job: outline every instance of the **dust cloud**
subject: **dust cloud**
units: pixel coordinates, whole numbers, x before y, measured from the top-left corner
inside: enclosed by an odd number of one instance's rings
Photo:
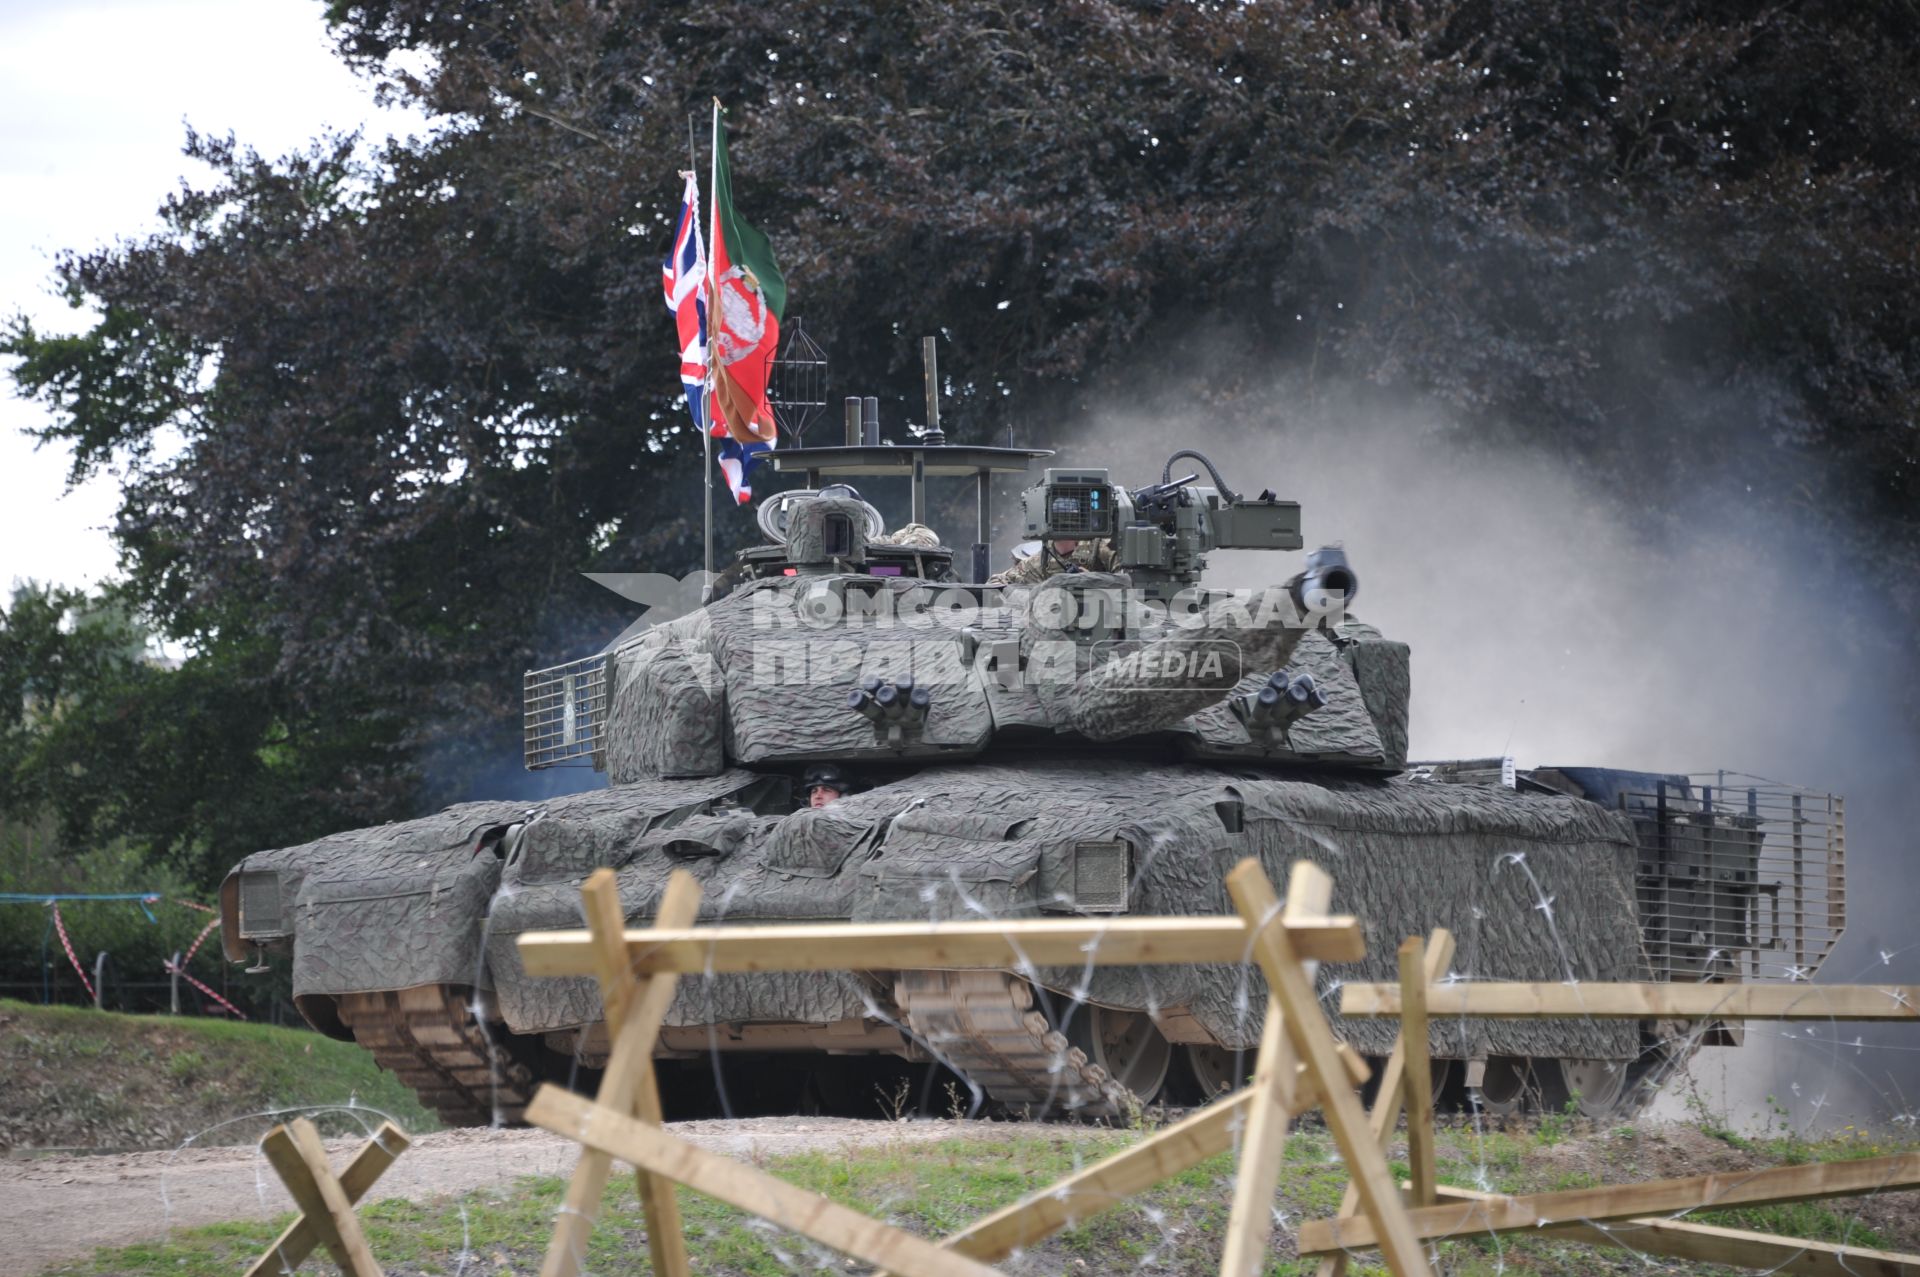
[[[1738,771],[1847,796],[1849,930],[1818,976],[1825,982],[1920,980],[1907,858],[1920,817],[1920,732],[1898,712],[1915,653],[1834,539],[1809,534],[1784,494],[1754,493],[1703,461],[1699,474],[1603,477],[1550,446],[1476,443],[1441,410],[1322,390],[1310,408],[1276,390],[1270,416],[1110,404],[1060,450],[1064,464],[1106,465],[1130,487],[1158,480],[1167,454],[1182,446],[1205,451],[1243,494],[1268,489],[1302,503],[1307,544],[1343,543],[1361,579],[1354,612],[1413,647],[1412,757],[1432,759],[1513,755],[1520,765],[1591,765],[1654,771]],[[1920,1044],[1893,1026],[1752,1026],[1745,1049],[1702,1051],[1691,1084],[1714,1109],[1752,1126],[1776,1093],[1801,1123],[1886,1118],[1920,1106]],[[1299,568],[1299,556],[1227,551],[1212,556],[1208,580],[1228,587],[1278,581]]]

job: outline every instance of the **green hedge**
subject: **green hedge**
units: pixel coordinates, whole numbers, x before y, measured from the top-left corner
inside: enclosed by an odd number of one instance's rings
[[[166,962],[174,953],[186,950],[213,916],[177,903],[183,900],[213,906],[218,902],[168,868],[145,863],[138,853],[121,843],[73,855],[60,848],[48,822],[0,821],[0,893],[103,895],[150,891],[160,899],[146,904],[132,900],[61,900],[59,913],[77,957],[92,979],[97,954],[110,954],[107,1005],[124,1010],[165,1009],[168,991],[125,987],[167,982]],[[37,903],[0,903],[0,994],[28,1001],[83,1002],[87,996],[50,924],[51,909]],[[218,992],[256,1018],[288,1019],[285,1007],[274,1018],[274,1000],[286,996],[286,975],[241,977],[225,968],[217,931],[207,938],[186,970]],[[183,988],[187,1005],[200,1005],[200,995]]]

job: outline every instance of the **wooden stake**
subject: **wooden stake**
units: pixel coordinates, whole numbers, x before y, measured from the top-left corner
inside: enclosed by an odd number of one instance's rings
[[[550,1085],[542,1085],[525,1114],[529,1122],[686,1185],[702,1193],[890,1273],[927,1277],[989,1277],[996,1272],[972,1259],[720,1155],[711,1153],[648,1124]]]
[[[1600,1222],[1702,1209],[1724,1209],[1920,1188],[1920,1152],[1887,1157],[1723,1173],[1661,1181],[1521,1196],[1493,1196],[1467,1203],[1424,1207],[1411,1212],[1411,1227],[1421,1239],[1526,1230],[1582,1222]],[[1302,1254],[1376,1246],[1377,1230],[1370,1220],[1358,1218],[1310,1221],[1297,1232]]]
[[[1401,1114],[1405,1092],[1403,1083],[1407,1070],[1406,1036],[1404,1026],[1384,1067],[1374,1107],[1369,1115],[1369,1127],[1376,1142],[1384,1152],[1390,1144]],[[1449,969],[1456,948],[1452,933],[1443,928],[1435,928],[1426,947],[1425,967],[1428,985],[1442,979]],[[1346,1271],[1347,1255],[1343,1252],[1323,1258],[1316,1272],[1316,1277],[1338,1277]],[[1351,1216],[1359,1206],[1358,1188],[1351,1181],[1344,1192],[1338,1215]]]
[[[596,872],[583,890],[587,913],[604,969],[617,980],[624,1002],[617,1016],[609,1011],[608,1028],[626,1030],[628,1018],[639,1021],[632,1031],[648,1042],[635,1079],[635,1109],[641,1119],[657,1125],[664,1119],[651,1057],[653,1040],[676,991],[677,978],[670,974],[652,977],[642,986],[626,968],[625,919],[613,873],[605,869]],[[636,1187],[647,1223],[649,1249],[655,1277],[687,1277],[690,1267],[674,1184],[660,1177],[636,1170]],[[683,869],[670,874],[659,915],[674,927],[690,923],[697,917],[701,892],[697,882]],[[610,987],[603,976],[602,993]]]
[[[1237,910],[1254,931],[1253,949],[1270,988],[1282,1005],[1288,1038],[1319,1083],[1323,1113],[1360,1194],[1361,1207],[1381,1238],[1380,1247],[1395,1277],[1428,1277],[1430,1270],[1382,1153],[1367,1127],[1367,1118],[1355,1093],[1337,1084],[1342,1071],[1331,1030],[1320,1009],[1315,991],[1284,928],[1264,925],[1275,913],[1275,893],[1256,859],[1243,860],[1227,877],[1227,886]]]
[[[409,1137],[396,1125],[387,1121],[377,1130],[338,1178],[349,1205],[364,1197],[381,1175],[410,1145]],[[245,1277],[269,1277],[294,1271],[322,1242],[320,1232],[304,1212],[284,1230],[264,1255],[247,1270]]]
[[[993,1213],[946,1238],[941,1245],[987,1263],[996,1262],[1059,1231],[1125,1202],[1132,1196],[1233,1147],[1245,1124],[1244,1114],[1255,1092],[1249,1085],[1152,1136]],[[1342,1043],[1341,1056],[1352,1086],[1364,1085],[1369,1075],[1365,1062]],[[1296,1098],[1304,1109],[1318,1100],[1312,1079],[1296,1064]]]
[[[1435,1140],[1429,1033],[1424,995],[1427,985],[1423,942],[1414,936],[1400,946],[1398,957],[1403,994],[1400,1040],[1404,1056],[1404,1088],[1409,1159],[1415,1206],[1433,1205],[1436,1201]]]
[[[994,1263],[1061,1230],[1120,1204],[1164,1180],[1230,1148],[1253,1092],[1245,1087],[1138,1143],[996,1212],[947,1237],[941,1245],[985,1263]]]
[[[1759,1269],[1795,1277],[1920,1277],[1920,1257],[1832,1243],[1781,1237],[1660,1217],[1627,1219],[1608,1226],[1580,1223],[1544,1227],[1532,1235],[1629,1250],[1637,1253]],[[1444,1186],[1438,1190],[1442,1199],[1485,1200],[1497,1195]]]
[[[1427,1011],[1434,1017],[1521,1018],[1569,1017],[1607,1019],[1912,1020],[1920,1017],[1920,986],[1787,984],[1537,983],[1462,982],[1430,987],[1427,992]],[[1342,987],[1340,1013],[1344,1016],[1398,1016],[1402,1002],[1399,984],[1353,983]]]
[[[614,1046],[602,1079],[598,1102],[621,1114],[639,1113],[642,1119],[658,1125],[661,1113],[651,1056],[661,1023],[672,1001],[678,976],[669,971],[637,982],[627,965],[626,928],[613,871],[597,869],[582,890],[584,907],[596,941],[594,971],[600,978],[605,1011]],[[585,1149],[575,1170],[542,1266],[542,1277],[576,1277],[611,1171],[611,1160],[604,1151]],[[689,1266],[682,1225],[672,1183],[640,1169],[636,1183],[645,1214],[654,1272],[662,1277],[687,1277]],[[656,916],[666,927],[685,928],[697,916],[700,893],[698,882],[684,870],[673,871]]]
[[[381,1269],[374,1260],[347,1195],[334,1176],[315,1127],[307,1118],[298,1118],[288,1125],[274,1127],[262,1141],[261,1148],[307,1221],[342,1271],[354,1277],[382,1277]]]
[[[1027,965],[1146,965],[1200,963],[1237,964],[1246,958],[1245,922],[1229,915],[1088,919],[1027,919],[928,923],[792,924],[686,928],[628,929],[624,934],[631,972],[639,975],[847,969],[849,953],[859,954],[862,969],[1015,969]],[[533,976],[591,975],[600,972],[602,957],[589,930],[526,932],[516,941],[527,973]],[[1330,961],[1357,961],[1364,953],[1364,939],[1357,919],[1342,917],[1301,917],[1286,924],[1302,957]]]
[[[1286,1037],[1285,1012],[1279,999],[1269,992],[1235,1181],[1233,1202],[1221,1260],[1221,1277],[1255,1277],[1265,1269],[1265,1254],[1272,1226],[1272,1209],[1290,1116],[1299,1102],[1295,1055]],[[1332,879],[1307,861],[1293,865],[1283,918],[1323,913],[1331,902]],[[1262,927],[1271,914],[1245,918],[1249,926]],[[1315,1077],[1315,1081],[1337,1086],[1341,1080],[1329,1074]]]

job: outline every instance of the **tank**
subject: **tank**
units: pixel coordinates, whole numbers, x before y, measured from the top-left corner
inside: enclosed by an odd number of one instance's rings
[[[593,982],[528,978],[514,943],[526,931],[580,926],[580,884],[599,867],[614,870],[629,923],[646,925],[676,867],[702,882],[702,923],[1225,913],[1225,870],[1256,855],[1277,881],[1301,857],[1332,873],[1336,910],[1362,919],[1370,956],[1320,979],[1392,979],[1400,939],[1450,927],[1462,977],[1576,981],[1808,979],[1845,926],[1840,801],[1757,779],[1564,766],[1518,769],[1505,759],[1409,762],[1410,649],[1361,619],[1358,571],[1337,546],[1305,554],[1297,503],[1235,492],[1208,458],[1182,451],[1131,486],[1102,468],[1045,468],[1021,497],[1022,560],[989,577],[990,480],[1031,471],[1044,451],[942,445],[885,446],[851,435],[847,445],[776,451],[776,467],[806,478],[759,511],[765,540],[709,585],[702,606],[625,636],[599,655],[525,676],[526,765],[603,770],[606,787],[541,802],[487,801],[246,857],[221,889],[227,957],[291,963],[296,1005],[319,1031],[360,1042],[451,1123],[516,1122],[539,1080],[589,1082],[610,1048]],[[1265,989],[1246,965],[951,972],[903,970],[725,975],[683,979],[657,1046],[668,1108],[824,1106],[872,1112],[873,1093],[954,1074],[949,1103],[1012,1113],[1115,1115],[1155,1101],[1196,1102],[1243,1077],[1260,1033]],[[1497,1111],[1572,1104],[1594,1117],[1631,1115],[1689,1051],[1738,1042],[1733,1025],[1560,1020],[1436,1022],[1430,1043],[1443,1094]],[[979,508],[972,545],[949,546],[924,525],[928,477],[973,480]],[[1237,591],[1209,585],[1205,561],[1220,548],[1270,552],[1273,584]],[[894,534],[850,480],[908,479],[914,522]],[[1388,1051],[1396,1023],[1353,1019],[1336,1026],[1364,1054]]]

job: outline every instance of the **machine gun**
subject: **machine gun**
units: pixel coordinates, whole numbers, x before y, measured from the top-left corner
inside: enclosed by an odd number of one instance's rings
[[[1294,550],[1302,547],[1300,504],[1280,499],[1270,490],[1248,499],[1229,488],[1212,462],[1197,450],[1181,449],[1168,458],[1160,482],[1131,490],[1111,483],[1106,469],[1047,469],[1041,483],[1024,493],[1025,537],[1039,539],[1043,555],[1058,540],[1104,539],[1113,547],[1116,570],[1128,573],[1136,587],[1153,599],[1168,599],[1197,584],[1207,553],[1216,549]],[[1318,587],[1351,595],[1357,583],[1339,550],[1322,550],[1314,556],[1322,577]],[[1198,485],[1199,471],[1173,478],[1173,466],[1184,457],[1197,460],[1213,481],[1213,486]]]

